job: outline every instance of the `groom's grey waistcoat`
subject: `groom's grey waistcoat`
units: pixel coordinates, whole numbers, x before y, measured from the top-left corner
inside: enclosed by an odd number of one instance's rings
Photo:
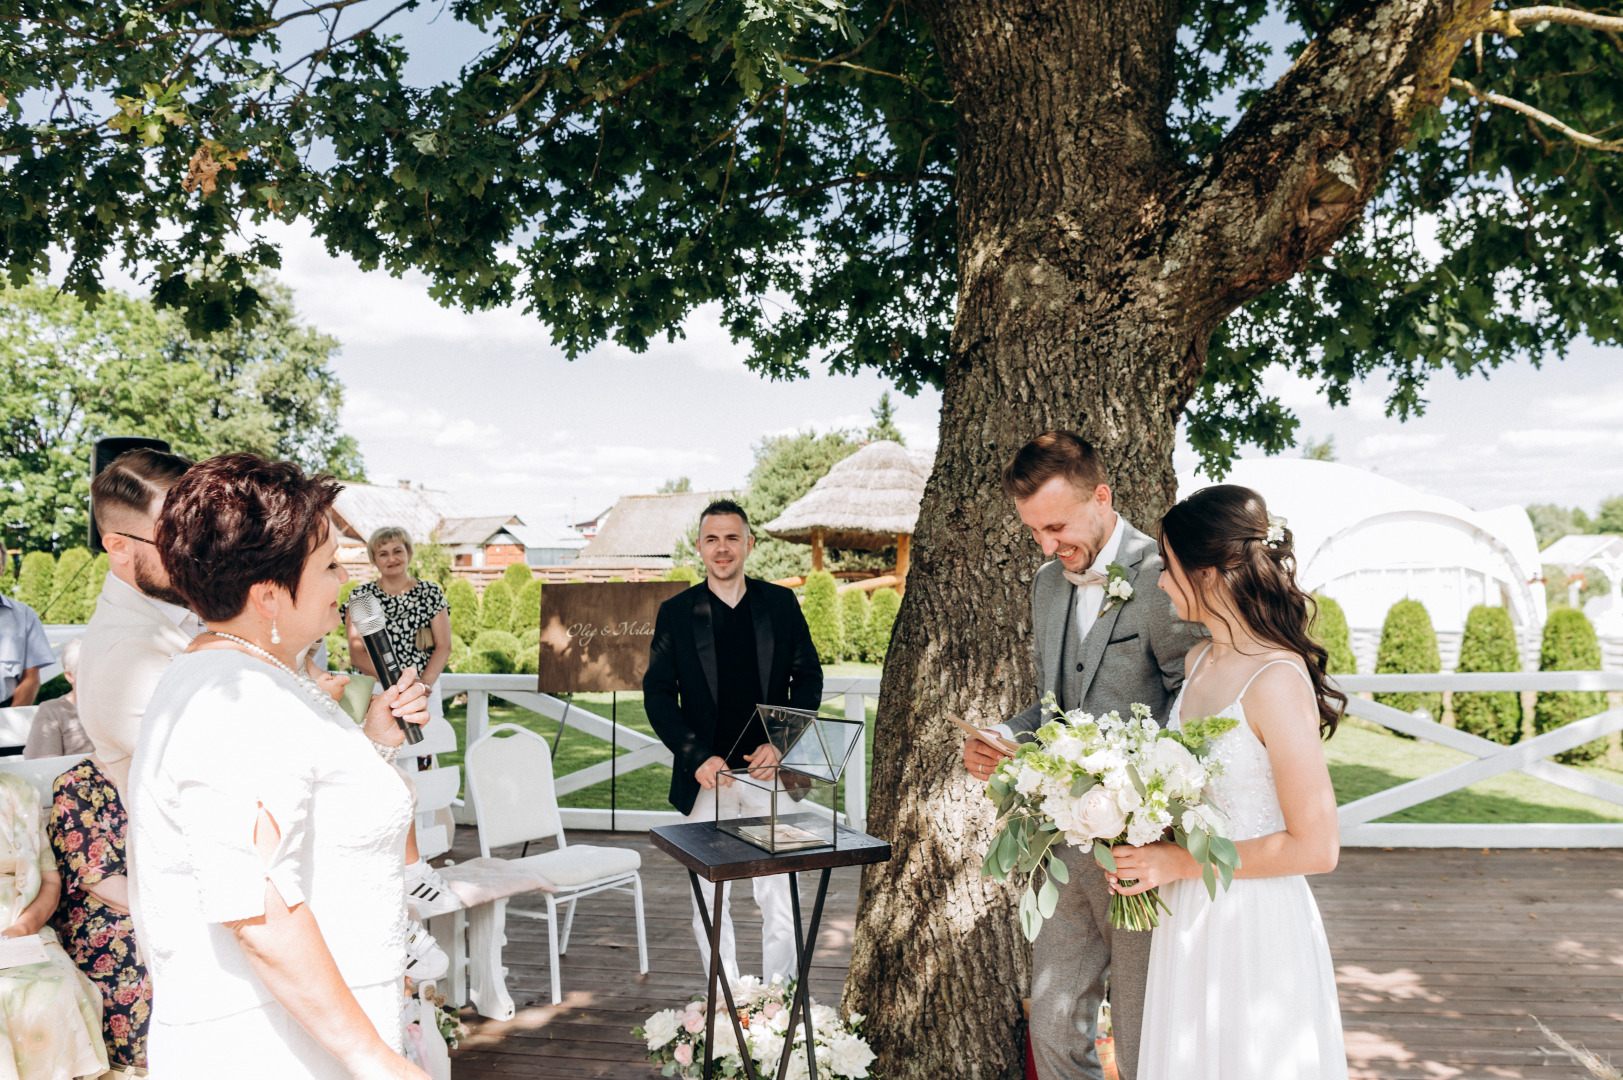
[[[1176,618],[1169,599],[1156,583],[1162,567],[1153,540],[1127,524],[1115,560],[1124,567],[1134,595],[1097,618],[1083,639],[1076,620],[1075,605],[1082,592],[1064,579],[1057,561],[1042,565],[1033,582],[1033,622],[1038,679],[1038,702],[1008,722],[1015,734],[1033,731],[1043,722],[1041,699],[1052,690],[1063,709],[1081,707],[1095,714],[1118,710],[1125,716],[1135,701],[1150,707],[1158,723],[1165,725],[1170,704],[1183,679],[1184,655],[1196,639],[1189,626]],[[1054,918],[1045,924],[1033,953],[1031,1036],[1039,1074],[1046,1080],[1098,1080],[1103,1076],[1094,1046],[1096,1014],[1109,977],[1117,1066],[1122,1080],[1135,1080],[1151,934],[1113,930],[1108,924],[1109,888],[1094,858],[1067,847],[1057,853],[1071,871],[1071,881],[1062,887]]]

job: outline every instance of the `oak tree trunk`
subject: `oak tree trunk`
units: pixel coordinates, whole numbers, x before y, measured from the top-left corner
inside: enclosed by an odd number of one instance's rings
[[[845,1006],[864,1015],[885,1077],[1013,1078],[1023,1074],[1021,998],[1028,993],[1029,949],[1018,929],[1015,888],[979,878],[993,816],[982,785],[967,777],[949,715],[989,726],[1034,702],[1029,588],[1042,556],[999,487],[1000,469],[1022,443],[1047,428],[1077,429],[1103,452],[1119,511],[1151,534],[1176,493],[1172,459],[1178,417],[1199,384],[1211,331],[1228,312],[1321,254],[1356,221],[1417,110],[1441,99],[1452,58],[1489,9],[1489,0],[1350,0],[1326,34],[1236,128],[1221,153],[1195,167],[1178,159],[1164,126],[1175,80],[1171,55],[1181,6],[1174,0],[929,0],[924,8],[957,98],[959,295],[951,357],[946,368],[938,452],[914,535],[913,568],[886,662],[871,776],[870,831],[893,842],[894,859],[866,871]]]

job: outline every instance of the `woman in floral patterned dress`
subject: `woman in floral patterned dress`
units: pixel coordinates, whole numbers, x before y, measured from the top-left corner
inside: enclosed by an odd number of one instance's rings
[[[56,779],[48,831],[64,881],[54,924],[70,956],[100,992],[102,1003],[102,1032],[110,1061],[117,1066],[146,1067],[145,1043],[152,993],[146,970],[136,957],[133,923],[128,908],[129,888],[124,854],[127,819],[116,789],[91,760],[86,760]]]

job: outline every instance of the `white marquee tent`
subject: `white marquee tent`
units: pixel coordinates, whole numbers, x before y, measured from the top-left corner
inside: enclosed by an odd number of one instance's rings
[[[1237,461],[1226,480],[1261,492],[1273,513],[1287,518],[1296,540],[1299,580],[1303,588],[1335,598],[1345,610],[1361,670],[1372,670],[1375,646],[1387,612],[1398,599],[1411,598],[1424,603],[1439,635],[1445,669],[1452,669],[1467,613],[1478,603],[1506,607],[1523,643],[1524,657],[1530,644],[1535,655],[1546,612],[1539,551],[1530,521],[1520,505],[1479,512],[1447,497],[1427,494],[1387,478],[1343,464],[1300,459],[1272,458]],[[1181,477],[1180,497],[1211,483],[1203,478]]]

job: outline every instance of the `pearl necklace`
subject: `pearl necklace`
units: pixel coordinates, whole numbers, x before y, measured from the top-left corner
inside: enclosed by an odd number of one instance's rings
[[[212,629],[214,635],[236,643],[290,675],[299,686],[317,703],[324,707],[328,714],[335,718],[340,718],[340,708],[337,702],[325,691],[320,688],[309,676],[301,674],[264,649],[245,639],[232,634]]]

